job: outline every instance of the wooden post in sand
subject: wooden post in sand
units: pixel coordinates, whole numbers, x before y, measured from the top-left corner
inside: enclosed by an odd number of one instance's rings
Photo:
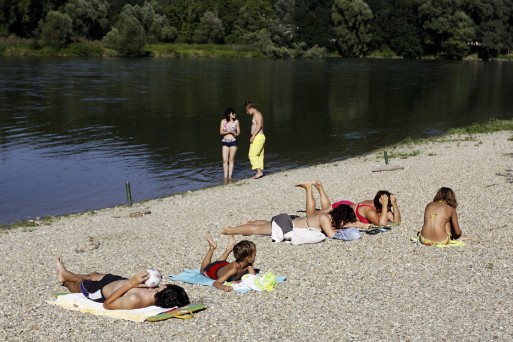
[[[132,207],[132,199],[130,183],[128,180],[126,183],[126,193],[128,206]]]

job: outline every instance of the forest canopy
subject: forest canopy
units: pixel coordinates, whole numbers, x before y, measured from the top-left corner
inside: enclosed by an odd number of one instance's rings
[[[321,58],[329,54],[345,57],[365,57],[375,51],[405,58],[434,58],[461,59],[474,52],[484,61],[513,50],[513,0],[331,0],[146,0],[0,0],[0,36],[4,39],[30,39],[43,46],[62,48],[78,42],[99,42],[102,47],[116,51],[119,55],[136,56],[144,55],[146,44],[174,43],[227,45],[231,44],[250,45],[268,56],[278,58]]]

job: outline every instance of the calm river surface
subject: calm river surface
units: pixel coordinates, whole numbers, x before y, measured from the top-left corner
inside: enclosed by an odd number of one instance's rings
[[[250,119],[241,108],[245,100],[253,100],[264,115],[266,136],[265,165],[268,173],[351,157],[409,137],[422,137],[441,134],[450,128],[495,118],[513,119],[513,63],[503,63],[335,59],[310,61],[249,59],[202,59],[0,58],[0,223],[10,223],[18,220],[83,211],[126,203],[125,182],[130,180],[134,202],[223,183],[219,124],[225,108],[231,106],[237,110],[242,129],[234,177],[241,180],[252,175],[247,157]]]

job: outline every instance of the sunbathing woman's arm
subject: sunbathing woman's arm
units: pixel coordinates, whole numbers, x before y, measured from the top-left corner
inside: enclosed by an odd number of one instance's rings
[[[401,223],[401,215],[397,202],[396,196],[392,194],[391,193],[390,198],[392,204],[393,214],[393,220],[390,222],[393,222],[399,224]]]
[[[352,222],[344,224],[343,227],[343,228],[347,228],[352,227],[363,229],[368,229],[370,225],[371,224],[365,224],[359,221],[355,221],[357,222]]]
[[[359,210],[365,210],[364,214],[363,216],[371,223],[375,225],[382,226],[386,225],[388,221],[388,212],[386,210],[382,210],[379,214],[374,208],[363,208]],[[384,205],[383,203],[383,208],[386,208],[387,208],[388,198]],[[386,195],[382,195],[385,196],[386,198]]]
[[[459,227],[458,216],[456,211],[454,208],[450,208],[452,209],[451,216],[450,224],[451,226],[451,235],[452,239],[457,239],[461,237],[462,236],[462,232],[460,226]]]

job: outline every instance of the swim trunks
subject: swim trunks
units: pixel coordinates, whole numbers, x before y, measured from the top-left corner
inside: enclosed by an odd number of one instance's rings
[[[238,146],[238,142],[236,138],[232,139],[222,139],[222,146],[230,147],[234,146]]]
[[[218,276],[217,273],[219,269],[229,264],[226,260],[220,260],[209,264],[205,267],[204,271],[204,275],[214,280],[218,280]]]
[[[106,299],[102,293],[102,289],[107,285],[115,281],[122,280],[126,280],[127,278],[111,274],[107,274],[100,280],[96,281],[88,280],[84,280],[80,285],[80,289],[83,295],[89,299],[96,302],[101,303],[105,302]]]
[[[204,270],[204,275],[216,281],[219,277],[217,273],[218,273],[219,269],[229,264],[230,263],[225,260],[220,260],[213,262],[206,266]],[[229,277],[226,281],[230,282],[233,281],[238,280],[240,279],[235,276]]]
[[[293,215],[284,214],[280,214],[275,216],[271,220],[272,228],[272,232],[271,237],[274,242],[280,242],[284,240],[284,236],[288,233],[292,231],[294,227],[293,224],[293,220],[299,216]]]
[[[264,146],[266,138],[263,133],[258,133],[254,138],[253,142],[250,145],[248,155],[252,169],[252,170],[259,169],[264,170]]]

